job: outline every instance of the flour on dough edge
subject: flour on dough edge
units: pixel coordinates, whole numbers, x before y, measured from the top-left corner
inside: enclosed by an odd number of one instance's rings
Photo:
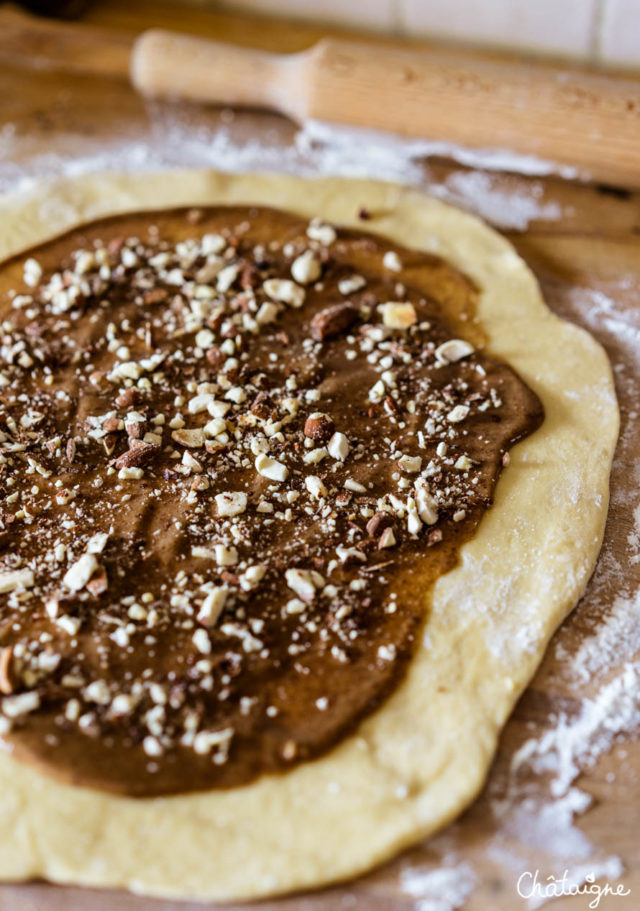
[[[362,229],[356,213],[363,204],[376,215],[365,228],[412,248],[433,250],[470,276],[482,289],[477,310],[492,352],[510,362],[541,398],[547,414],[543,427],[512,450],[512,461],[497,485],[495,507],[486,514],[475,537],[464,546],[459,565],[435,585],[431,617],[404,682],[379,710],[362,724],[357,733],[320,759],[232,791],[135,800],[62,785],[5,755],[0,755],[0,810],[6,822],[0,835],[0,877],[13,880],[41,876],[59,882],[122,887],[159,896],[212,899],[252,898],[321,885],[357,875],[448,823],[470,803],[484,783],[501,728],[540,661],[551,635],[582,594],[597,558],[607,512],[609,471],[618,431],[618,413],[610,367],[603,350],[586,332],[555,317],[544,304],[534,277],[506,240],[474,217],[416,190],[392,184],[337,178],[302,179],[289,176],[219,174],[208,171],[172,171],[156,174],[94,175],[44,184],[30,193],[0,199],[0,257],[4,257],[89,220],[118,212],[220,202],[266,204]]]

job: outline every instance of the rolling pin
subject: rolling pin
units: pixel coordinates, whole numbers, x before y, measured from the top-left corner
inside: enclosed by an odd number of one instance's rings
[[[546,159],[572,168],[592,179],[640,187],[640,81],[537,63],[522,63],[443,50],[405,50],[338,39],[324,39],[302,53],[280,55],[152,29],[139,36],[133,47],[130,72],[134,86],[144,95],[173,97],[228,105],[272,108],[299,122],[309,119],[359,126],[478,148],[501,148]]]
[[[8,8],[0,11],[0,54],[27,62],[107,77],[130,78],[138,91],[148,97],[164,97],[209,103],[274,109],[299,122],[311,119],[369,128],[477,149],[501,149],[534,156],[571,169],[580,177],[614,185],[640,188],[640,79],[629,76],[625,78],[572,67],[438,47],[402,48],[384,42],[368,43],[327,37],[303,52],[282,55],[157,29],[144,32],[134,39],[129,34],[80,23],[61,23],[32,17]]]

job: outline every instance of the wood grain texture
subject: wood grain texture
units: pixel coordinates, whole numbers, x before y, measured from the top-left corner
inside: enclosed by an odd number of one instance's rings
[[[485,176],[503,197],[534,193],[539,206],[557,206],[559,218],[531,222],[527,231],[509,237],[537,274],[550,307],[589,326],[587,307],[594,290],[615,301],[616,321],[640,333],[640,193],[615,191],[549,178],[541,180],[516,175],[499,174]],[[0,143],[0,159],[14,161],[16,177],[38,168],[51,154],[69,158],[112,143],[116,136],[162,145],[176,117],[195,136],[220,124],[220,115],[210,110],[143,103],[124,82],[29,70],[0,64],[0,123],[12,125]],[[475,869],[478,884],[464,905],[465,911],[522,911],[514,886],[520,871],[506,863],[500,851],[514,847],[514,835],[503,831],[492,813],[491,797],[505,788],[510,759],[523,741],[548,729],[550,716],[561,709],[576,709],[576,696],[565,675],[566,660],[557,656],[558,644],[571,656],[606,616],[622,582],[604,574],[591,585],[584,599],[559,631],[539,671],[507,725],[485,792],[469,811],[443,834],[444,842]],[[640,742],[628,737],[581,776],[578,786],[593,796],[595,804],[578,822],[579,827],[596,846],[623,859],[626,869],[623,880],[632,895],[601,904],[602,911],[635,911],[640,905],[640,845],[637,837],[640,814]],[[439,862],[434,842],[427,842],[358,882],[312,895],[299,896],[253,905],[235,905],[235,911],[346,911],[415,911],[417,900],[402,891],[400,876],[405,869]],[[634,416],[640,379],[635,372],[622,334],[609,324],[605,315],[594,328],[616,366],[626,448],[621,450],[614,470],[612,508],[605,541],[606,553],[622,557],[630,529],[628,499],[637,496],[627,454],[640,449],[640,429]],[[198,911],[203,905],[154,901],[125,894],[36,885],[0,885],[0,911]],[[164,8],[144,2],[136,5],[119,0],[110,0],[91,9],[90,16],[102,25],[127,26],[132,32],[152,24],[174,27],[179,17],[186,29],[203,30],[203,12],[196,9],[190,19],[182,8]],[[266,134],[286,152],[293,140],[293,126],[271,115],[253,113],[235,116],[234,135],[247,139]],[[297,50],[317,37],[311,30],[292,27],[279,35],[264,28],[265,45],[275,50]],[[466,170],[450,162],[432,160],[424,168],[424,185],[443,183]],[[549,907],[563,911],[586,911],[585,899],[562,899]],[[225,40],[243,32],[242,24],[231,18],[228,33],[214,17],[218,37]],[[623,582],[631,588],[640,588],[640,564],[629,564]],[[546,792],[545,783],[531,776],[532,795],[542,797]],[[545,864],[533,847],[525,860],[533,866]],[[245,24],[245,38],[259,46],[259,33]],[[593,688],[587,683],[581,695],[590,696]]]
[[[12,7],[0,9],[0,54],[4,57],[27,65],[81,73],[88,72],[97,76],[128,78],[129,63],[133,41],[131,34],[114,29],[95,27],[84,29],[80,25],[39,18],[26,14]]]

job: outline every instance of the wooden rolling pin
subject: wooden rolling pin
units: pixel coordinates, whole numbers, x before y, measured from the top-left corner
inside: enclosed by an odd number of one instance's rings
[[[302,53],[278,55],[153,29],[142,34],[135,43],[131,63],[133,85],[145,95],[177,97],[198,101],[275,109],[300,122],[308,118],[395,132],[407,136],[440,140],[469,147],[508,149],[568,166],[595,180],[640,187],[640,81],[535,63],[521,63],[439,50],[405,50],[328,38]]]
[[[35,53],[61,67],[123,76],[129,68],[133,84],[143,94],[219,104],[272,108],[302,123],[307,118],[390,131],[474,148],[511,150],[576,169],[580,176],[607,183],[640,188],[640,81],[573,68],[440,48],[400,49],[388,44],[324,39],[306,51],[281,55],[156,29],[142,33],[132,44],[129,36],[86,25],[52,23],[15,13],[0,15],[0,51]]]

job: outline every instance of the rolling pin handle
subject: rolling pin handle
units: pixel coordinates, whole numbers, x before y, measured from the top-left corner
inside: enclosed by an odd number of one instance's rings
[[[157,29],[144,31],[137,39],[132,50],[130,75],[134,87],[145,96],[179,98],[197,102],[278,109],[296,117],[295,92],[291,91],[296,82],[293,71],[302,55],[288,55],[284,56]]]

